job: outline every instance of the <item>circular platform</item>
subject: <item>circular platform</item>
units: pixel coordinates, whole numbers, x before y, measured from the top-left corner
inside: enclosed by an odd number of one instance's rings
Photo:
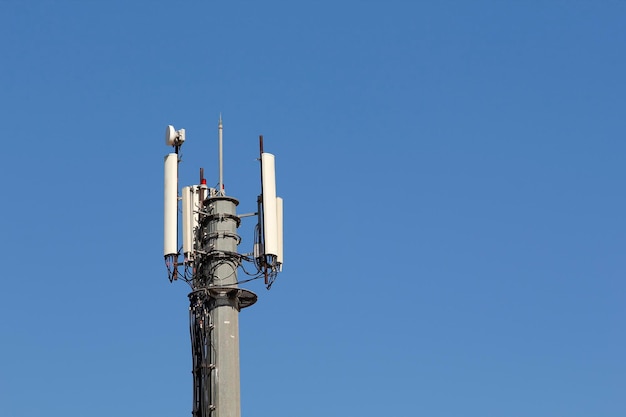
[[[212,298],[218,299],[221,298],[227,298],[231,299],[236,298],[238,307],[240,310],[255,304],[258,298],[256,294],[248,290],[241,288],[229,286],[212,286],[200,289],[194,291],[189,295],[200,292],[206,292]]]

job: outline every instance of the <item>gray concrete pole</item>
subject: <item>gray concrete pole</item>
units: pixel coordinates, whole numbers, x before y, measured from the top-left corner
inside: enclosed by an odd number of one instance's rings
[[[193,291],[190,295],[191,311],[192,352],[194,359],[194,417],[241,417],[240,404],[239,330],[238,320],[239,310],[253,304],[256,300],[256,295],[246,290],[238,288],[237,279],[237,267],[240,263],[237,248],[239,241],[237,231],[240,221],[236,214],[237,199],[224,196],[215,196],[207,199],[204,204],[204,212],[201,217],[198,239],[200,249],[193,281]]]

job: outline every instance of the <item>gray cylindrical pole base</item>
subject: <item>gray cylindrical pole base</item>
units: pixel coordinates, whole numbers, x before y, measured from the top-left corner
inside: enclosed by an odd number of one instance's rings
[[[201,244],[201,255],[197,260],[193,283],[194,291],[190,294],[192,346],[194,361],[194,417],[240,417],[240,383],[238,311],[255,303],[257,298],[252,292],[237,287],[237,269],[240,260],[237,250],[239,239],[237,231],[240,221],[236,214],[237,199],[224,196],[218,196],[206,199],[200,221],[199,240]]]

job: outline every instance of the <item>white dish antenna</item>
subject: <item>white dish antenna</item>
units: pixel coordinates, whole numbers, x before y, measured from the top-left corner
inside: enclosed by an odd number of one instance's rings
[[[167,146],[181,146],[185,140],[185,129],[176,130],[173,125],[168,125],[166,129],[165,137],[165,141]]]

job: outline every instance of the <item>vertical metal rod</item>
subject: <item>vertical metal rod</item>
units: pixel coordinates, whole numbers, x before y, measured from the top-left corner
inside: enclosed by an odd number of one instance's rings
[[[259,225],[261,238],[261,242],[264,248],[265,243],[263,237],[264,237],[263,218],[263,208],[262,204],[263,192],[263,177],[262,156],[264,152],[263,139],[263,135],[259,135],[259,139],[260,155],[259,159],[261,167],[261,195],[259,198],[259,207],[258,211],[259,215]],[[265,256],[263,256],[262,265],[264,273],[264,283],[267,285],[269,281],[268,278],[268,273],[265,261]]]
[[[221,113],[220,114],[218,126],[218,143],[219,165],[219,180],[218,189],[219,195],[225,195],[223,181],[223,127]]]

